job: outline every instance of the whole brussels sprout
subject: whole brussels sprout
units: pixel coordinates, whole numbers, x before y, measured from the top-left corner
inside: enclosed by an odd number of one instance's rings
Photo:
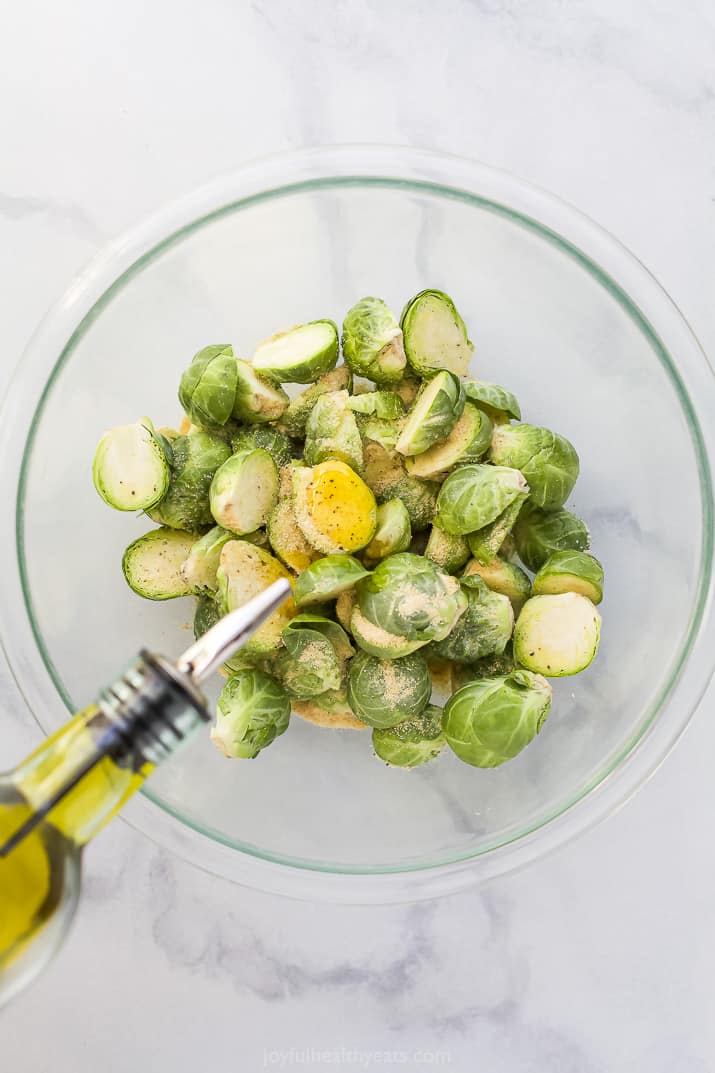
[[[209,499],[212,518],[222,527],[238,535],[249,534],[265,525],[278,500],[278,472],[275,464],[269,453],[261,447],[242,451],[230,457],[216,471],[211,482]]]
[[[218,622],[221,617],[220,611],[214,599],[209,595],[203,595],[198,598],[193,621],[193,629],[194,635],[197,640]]]
[[[406,456],[417,456],[448,437],[461,415],[465,404],[464,388],[461,379],[451,372],[443,370],[423,385],[408,415],[395,446],[399,453]]]
[[[290,717],[290,701],[284,688],[273,678],[258,669],[245,669],[232,676],[225,685],[218,700],[216,724],[211,731],[211,739],[219,751],[229,758],[254,758],[287,729]]]
[[[511,604],[507,596],[491,591],[483,580],[474,574],[461,578],[461,586],[468,599],[467,612],[460,618],[448,636],[432,645],[431,651],[437,656],[454,662],[471,664],[484,657],[502,653],[510,640],[514,626],[514,616]]]
[[[234,535],[219,526],[215,526],[201,537],[192,547],[187,558],[181,566],[181,574],[194,593],[200,595],[206,593],[214,595],[217,588],[216,575],[223,546],[230,540],[235,539]]]
[[[575,515],[563,509],[552,512],[546,512],[532,507],[529,503],[521,512],[515,525],[513,531],[517,554],[526,567],[533,572],[537,572],[554,552],[564,550],[585,551],[589,546],[589,533],[586,524]]]
[[[515,615],[518,614],[526,600],[531,596],[532,588],[531,582],[527,574],[517,565],[501,558],[497,557],[487,566],[474,559],[467,566],[464,572],[464,576],[479,575],[493,592],[504,594],[510,599]]]
[[[579,460],[575,449],[567,439],[544,428],[527,424],[514,425],[501,425],[494,428],[490,456],[495,465],[512,467],[521,471],[529,485],[531,500],[534,506],[547,510],[553,510],[562,507],[574,487],[579,474]]]
[[[534,595],[557,594],[572,592],[585,596],[595,605],[602,601],[604,573],[602,564],[593,556],[581,551],[565,550],[553,553],[536,574],[533,584]]]
[[[426,661],[418,652],[395,660],[380,659],[360,651],[350,663],[348,674],[347,691],[348,700],[354,713],[367,725],[380,728],[389,727],[422,713],[430,698],[432,686]]]
[[[347,659],[355,652],[347,636],[339,625],[320,616],[298,615],[285,628],[282,635],[285,648],[276,655],[274,665],[276,674],[290,695],[300,699],[312,698],[327,691],[337,690],[341,687]]]
[[[207,429],[214,429],[224,427],[232,415],[235,403],[238,369],[232,346],[227,343],[205,347],[194,356],[190,365],[182,375],[179,390],[179,400],[185,412],[193,423]]]
[[[409,366],[418,376],[428,378],[441,369],[446,369],[460,376],[467,372],[474,345],[468,339],[466,327],[451,298],[443,292],[436,290],[424,290],[409,301],[402,312],[400,323],[403,331],[405,352]]]
[[[361,613],[370,622],[391,634],[409,641],[428,642],[446,637],[467,608],[467,600],[456,580],[438,569],[429,561],[419,556],[407,552],[393,555],[379,563],[371,575],[358,584],[358,600]]]
[[[344,360],[354,373],[367,378],[378,384],[390,384],[400,380],[403,375],[406,364],[402,332],[395,316],[383,300],[372,297],[365,297],[357,302],[347,313],[343,322],[342,341]]]
[[[232,439],[231,444],[234,453],[259,448],[266,450],[271,456],[276,465],[279,469],[290,464],[294,453],[294,446],[288,436],[276,428],[261,424],[240,429]]]
[[[446,743],[441,723],[442,709],[429,703],[421,714],[410,718],[390,728],[373,729],[372,734],[373,747],[377,756],[390,765],[410,769],[423,764],[437,757]]]
[[[471,553],[475,559],[486,565],[494,559],[502,547],[518,518],[524,503],[528,496],[528,492],[523,492],[490,523],[482,528],[468,535],[467,539]]]
[[[298,439],[304,439],[308,417],[316,401],[322,394],[339,391],[346,389],[350,391],[352,387],[352,373],[346,365],[341,365],[320,377],[304,391],[291,401],[281,418],[282,427],[289,436]]]
[[[532,596],[525,604],[519,615],[514,632],[514,654],[517,661],[529,670],[550,677],[561,677],[577,674],[588,667],[595,657],[599,646],[601,618],[598,612],[587,597],[571,592],[561,594]]]
[[[409,513],[401,499],[392,499],[377,507],[377,529],[369,545],[364,549],[363,556],[364,562],[371,566],[390,555],[407,550],[410,545],[412,537]]]
[[[541,729],[547,717],[551,703],[552,688],[542,676],[522,670],[517,670],[503,677],[478,679],[462,687],[450,699],[444,709],[443,726],[447,743],[462,761],[478,767],[495,767],[513,758],[527,746]]]
[[[363,469],[363,455],[362,442],[354,413],[348,406],[348,395],[347,391],[322,394],[316,401],[307,419],[304,458],[307,465],[313,466],[330,459],[337,459],[344,462],[360,474]]]
[[[510,392],[496,384],[467,377],[464,382],[466,397],[484,412],[497,424],[513,419],[517,421],[521,421],[521,412],[519,404],[515,396]]]
[[[159,431],[155,431],[151,422],[147,417],[133,424],[116,427],[105,433],[96,450],[93,463],[93,479],[96,490],[106,503],[116,509],[126,511],[148,509],[160,501],[168,490],[170,481],[170,463],[173,452],[169,440]]]
[[[460,664],[454,663],[450,665],[451,677],[451,690],[454,694],[463,686],[477,679],[500,677],[506,676],[516,669],[512,647],[510,643],[502,654],[495,654],[483,658],[472,664]]]
[[[477,462],[485,455],[490,446],[493,427],[489,417],[473,405],[466,403],[461,416],[446,439],[418,455],[407,458],[405,463],[407,471],[410,475],[426,479],[434,478],[439,479],[455,467]]]
[[[439,486],[436,482],[422,480],[408,475],[402,455],[369,439],[364,446],[364,478],[366,483],[373,491],[379,504],[395,498],[401,499],[407,510],[413,534],[428,527],[432,521],[436,505]]]
[[[318,320],[294,327],[286,331],[275,334],[258,345],[252,360],[255,371],[284,383],[310,384],[333,369],[337,361],[339,350],[337,326],[331,320]]]
[[[448,476],[441,488],[438,496],[435,520],[442,529],[454,535],[464,535],[475,532],[492,522],[509,506],[516,500],[522,501],[529,488],[523,476],[518,470],[500,466],[475,464],[461,467]]]
[[[172,445],[171,477],[169,487],[165,495],[159,503],[147,511],[148,516],[157,524],[195,532],[214,524],[210,506],[209,492],[214,475],[230,456],[230,448],[219,436],[197,429],[176,439]]]

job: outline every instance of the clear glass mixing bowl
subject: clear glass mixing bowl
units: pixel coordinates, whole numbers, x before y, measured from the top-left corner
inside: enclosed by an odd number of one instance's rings
[[[367,733],[321,730],[294,717],[288,733],[254,762],[227,762],[203,735],[155,777],[127,814],[147,834],[197,863],[242,882],[295,895],[354,900],[418,897],[439,893],[532,859],[614,809],[658,764],[687,722],[711,675],[715,658],[712,609],[712,460],[715,393],[709,365],[677,310],[644,268],[611,237],[565,204],[507,175],[463,160],[402,149],[349,147],[282,156],[257,163],[167,210],[112,247],[79,278],[40,329],[20,365],[1,418],[4,547],[18,552],[5,571],[1,633],[17,682],[43,729],[49,731],[91,698],[140,644],[174,655],[189,643],[190,601],[153,604],[134,597],[121,577],[120,560],[124,546],[147,527],[144,518],[109,512],[91,487],[91,459],[102,430],[148,413],[159,426],[179,421],[176,387],[181,370],[203,344],[228,340],[246,356],[261,338],[283,326],[325,315],[338,320],[359,295],[380,294],[394,307],[429,284],[452,294],[475,340],[473,372],[517,390],[526,418],[553,427],[577,443],[583,466],[571,506],[587,520],[607,577],[602,648],[596,664],[581,677],[555,682],[553,710],[539,738],[518,759],[496,770],[474,770],[446,752],[437,763],[406,774],[375,761]]]

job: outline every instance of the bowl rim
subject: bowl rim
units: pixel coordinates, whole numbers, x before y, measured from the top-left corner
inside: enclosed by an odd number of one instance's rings
[[[420,188],[518,218],[576,258],[635,317],[669,375],[687,420],[699,464],[703,525],[699,595],[671,678],[651,707],[651,714],[617,751],[606,771],[602,769],[558,810],[498,844],[430,864],[403,864],[395,868],[327,868],[320,863],[266,853],[248,845],[227,844],[219,835],[182,818],[147,787],[143,796],[129,803],[123,815],[133,825],[161,844],[201,867],[251,886],[293,896],[345,901],[385,901],[431,897],[520,866],[543,855],[617,810],[654,772],[685,729],[715,669],[715,616],[713,612],[713,507],[710,459],[715,457],[715,438],[701,414],[715,413],[715,382],[703,350],[674,302],[641,262],[607,231],[562,200],[508,173],[456,156],[403,147],[347,145],[278,154],[256,160],[170,204],[101,251],[79,275],[39,325],[11,379],[0,417],[0,438],[6,463],[0,478],[7,497],[17,505],[16,518],[8,510],[0,520],[8,546],[14,541],[19,569],[0,608],[0,639],[18,688],[40,728],[52,698],[72,710],[32,616],[23,551],[24,484],[35,424],[66,355],[116,291],[171,245],[220,216],[256,202],[301,191],[361,184]],[[17,608],[24,608],[26,621],[18,621]],[[677,369],[669,354],[678,354]],[[38,654],[44,674],[38,675]],[[670,718],[661,718],[667,704]]]

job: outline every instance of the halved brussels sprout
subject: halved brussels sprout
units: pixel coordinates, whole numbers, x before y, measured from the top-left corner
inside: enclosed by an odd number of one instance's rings
[[[166,527],[149,531],[131,543],[125,550],[122,561],[123,574],[132,590],[142,597],[153,600],[164,600],[189,595],[192,590],[181,575],[181,567],[197,538],[194,534]]]
[[[223,547],[227,542],[235,538],[233,534],[219,526],[215,526],[205,534],[192,546],[188,555],[181,567],[181,574],[184,580],[193,592],[199,595],[206,593],[215,594],[217,587],[216,574],[220,559],[220,554]]]
[[[466,539],[462,536],[454,535],[448,533],[437,525],[432,525],[429,537],[424,553],[425,557],[445,572],[449,574],[454,574],[465,565],[470,555],[469,546]]]
[[[240,535],[252,532],[265,525],[278,499],[278,473],[275,463],[268,452],[261,448],[242,451],[230,457],[216,472],[210,487],[210,507],[213,518],[222,527]]]
[[[144,417],[136,423],[117,427],[106,432],[101,439],[96,450],[93,463],[93,479],[95,488],[103,500],[113,508],[123,511],[146,510],[159,502],[168,490],[170,481],[170,469],[167,455],[171,454],[171,446],[160,433],[156,433],[150,420]]]
[[[285,578],[293,583],[292,577],[279,561],[262,549],[243,540],[232,540],[223,547],[217,572],[218,606],[224,614],[242,606],[272,583],[280,578]],[[245,644],[243,651],[249,654],[262,655],[276,650],[282,645],[282,632],[296,611],[293,599],[289,597],[261,626]]]
[[[227,682],[218,698],[216,724],[211,730],[211,739],[219,751],[229,758],[254,758],[288,728],[290,716],[290,701],[284,688],[272,677],[257,669],[245,669],[232,676]]]
[[[337,597],[335,607],[335,613],[338,621],[348,633],[352,632],[351,618],[355,607],[357,603],[357,593],[354,587],[341,592]]]
[[[379,420],[386,420],[393,421],[402,417],[406,411],[400,396],[391,391],[370,391],[350,396],[348,400],[348,407],[357,414],[372,416]]]
[[[368,575],[368,570],[356,559],[346,554],[335,554],[320,558],[304,569],[295,583],[294,592],[294,601],[299,608],[333,599],[346,590],[353,588],[355,584]]]
[[[353,712],[367,725],[380,728],[390,727],[422,713],[428,704],[432,687],[426,660],[421,654],[415,653],[396,659],[381,659],[360,651],[351,662],[348,670],[347,697]]]
[[[528,496],[528,492],[524,491],[490,523],[482,528],[468,535],[468,541],[471,552],[475,559],[484,564],[489,564],[496,556],[502,547],[518,518],[523,505]]]
[[[466,327],[451,298],[443,292],[435,290],[424,290],[409,301],[402,313],[400,321],[404,336],[404,347],[409,366],[419,377],[429,377],[442,368],[461,376],[467,373],[474,345],[468,339]]]
[[[342,687],[337,690],[329,690],[315,697],[305,700],[294,700],[292,707],[295,713],[305,720],[316,725],[336,729],[354,729],[367,730],[366,725],[354,715],[347,700],[346,689]]]
[[[465,398],[463,384],[459,377],[448,371],[444,370],[439,372],[421,388],[416,400],[408,415],[396,444],[396,449],[400,454],[408,456],[418,455],[447,438],[464,410]]]
[[[575,485],[579,472],[579,458],[572,444],[562,436],[544,428],[527,424],[497,426],[493,433],[490,457],[496,465],[513,467],[521,471],[529,485],[532,504],[537,507],[552,510],[562,507]]]
[[[402,331],[395,316],[383,300],[372,297],[365,297],[357,302],[347,313],[343,322],[342,341],[344,361],[358,375],[363,376],[379,384],[389,384],[400,380],[404,372],[406,361],[403,343]]]
[[[561,677],[577,674],[589,666],[598,651],[601,619],[592,602],[587,597],[571,592],[557,595],[537,595],[528,600],[520,613],[514,632],[514,654],[517,661],[529,670],[550,677]]]
[[[348,407],[348,395],[347,391],[322,394],[316,401],[307,419],[304,458],[307,464],[313,466],[330,459],[337,459],[344,462],[360,474],[363,468],[363,452],[361,439],[354,413]]]
[[[294,448],[289,437],[278,429],[267,425],[253,425],[248,428],[240,429],[232,439],[231,444],[234,453],[257,448],[262,448],[268,452],[279,469],[291,463]]]
[[[429,703],[422,713],[389,728],[372,729],[372,742],[376,755],[390,765],[410,769],[423,764],[437,757],[446,743],[441,723],[442,709]]]
[[[464,576],[479,575],[493,592],[500,593],[510,598],[515,615],[519,613],[523,605],[531,595],[532,587],[529,576],[517,565],[498,557],[486,565],[474,559],[469,562],[464,572]]]
[[[221,617],[221,613],[214,599],[211,595],[206,594],[199,597],[197,601],[193,622],[193,628],[194,636],[197,640],[218,622]]]
[[[437,500],[438,484],[413,477],[406,472],[404,460],[396,451],[388,449],[373,440],[367,440],[364,446],[364,456],[365,462],[364,479],[381,504],[394,498],[401,499],[408,512],[413,533],[426,528],[431,523]]]
[[[237,373],[236,389],[233,410],[233,415],[237,420],[252,424],[266,423],[279,420],[287,409],[289,402],[288,396],[282,388],[270,378],[260,375],[249,362],[235,358]]]
[[[451,664],[451,690],[453,694],[468,683],[478,679],[506,676],[516,669],[511,645],[510,643],[502,654],[495,654],[483,658],[472,664]]]
[[[364,562],[371,566],[390,555],[408,550],[412,538],[409,514],[403,502],[399,499],[392,499],[377,507],[377,528],[372,540],[363,553]]]
[[[299,574],[318,558],[319,554],[307,540],[297,521],[292,494],[284,496],[279,493],[279,501],[270,515],[267,524],[268,539],[273,551],[290,569]]]
[[[473,681],[458,690],[450,699],[444,709],[443,726],[447,743],[462,761],[478,767],[495,767],[513,758],[527,746],[541,729],[547,717],[551,703],[552,690],[548,682],[541,676],[520,669],[502,677],[485,678]]]
[[[471,664],[484,657],[502,653],[510,640],[514,626],[514,612],[507,596],[491,591],[482,579],[474,574],[461,578],[461,587],[468,600],[467,612],[460,618],[448,636],[434,644],[431,649],[437,656],[454,662]]]
[[[467,377],[464,382],[466,397],[490,417],[495,424],[499,424],[510,419],[521,421],[521,412],[519,404],[515,396],[509,391],[496,384]]]
[[[442,639],[448,635],[467,608],[467,600],[456,579],[440,571],[428,560],[410,553],[399,553],[384,560],[358,585],[358,602],[361,613],[369,622],[403,640],[425,642]]]
[[[194,356],[190,365],[182,375],[179,390],[179,400],[186,414],[196,425],[209,429],[221,428],[230,420],[234,409],[238,374],[237,363],[232,346],[227,343],[205,347]]]
[[[181,530],[198,531],[215,523],[211,513],[209,491],[215,473],[230,456],[230,447],[217,435],[198,429],[176,439],[172,445],[171,478],[167,492],[158,504],[147,510],[148,516],[158,524]]]
[[[407,458],[405,463],[407,472],[413,476],[423,478],[440,478],[456,466],[478,462],[486,453],[490,446],[493,426],[488,416],[471,404],[466,403],[461,416],[447,438],[442,442],[415,456]]]
[[[294,327],[286,331],[275,334],[258,345],[252,360],[254,369],[281,382],[291,383],[310,384],[333,369],[338,359],[339,347],[337,326],[331,320],[318,320]]]
[[[346,365],[341,365],[320,377],[304,391],[291,401],[281,419],[281,424],[287,434],[295,439],[301,439],[305,438],[307,419],[317,399],[325,393],[352,389],[352,373]]]
[[[330,460],[311,468],[305,467],[296,469],[293,478],[296,518],[301,529],[311,545],[326,554],[350,553],[365,547],[373,537],[377,521],[377,505],[370,489],[345,462]]]
[[[396,659],[410,654],[427,644],[424,640],[412,640],[394,634],[376,625],[363,615],[356,602],[352,609],[350,620],[350,631],[359,647],[365,652],[375,657],[387,659]]]
[[[557,594],[572,592],[587,597],[595,606],[602,601],[604,573],[603,567],[599,560],[585,552],[566,550],[553,553],[536,574],[533,584],[534,595]]]
[[[516,500],[522,501],[529,489],[524,477],[518,470],[500,466],[474,464],[457,469],[447,477],[439,492],[435,520],[445,531],[454,535],[464,535],[475,532],[492,522],[511,504]]]
[[[590,539],[587,525],[575,515],[563,509],[552,512],[547,512],[534,508],[529,504],[521,512],[513,530],[516,548],[519,557],[527,568],[534,572],[538,571],[554,552],[564,550],[585,551],[589,546]]]

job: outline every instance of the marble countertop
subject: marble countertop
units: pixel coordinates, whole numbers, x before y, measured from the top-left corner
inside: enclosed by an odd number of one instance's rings
[[[573,202],[621,238],[648,265],[681,307],[710,355],[715,355],[713,277],[715,233],[715,10],[708,0],[691,0],[686,10],[665,0],[572,0],[445,0],[441,3],[365,0],[154,2],[48,4],[28,0],[7,8],[0,43],[0,319],[3,335],[0,377],[4,382],[41,314],[101,244],[167,201],[259,154],[332,141],[401,142],[462,153],[514,171]],[[527,870],[444,900],[404,906],[351,908],[290,902],[232,886],[174,859],[118,821],[87,854],[84,904],[69,942],[37,986],[3,1012],[0,1022],[3,1061],[24,1073],[149,1070],[192,1073],[200,1062],[212,1071],[302,1067],[448,1069],[467,1073],[597,1073],[637,1069],[655,1073],[708,1073],[715,1068],[715,867],[713,863],[715,690],[711,689],[684,740],[661,770],[619,815]],[[2,667],[0,766],[10,766],[39,736]]]

